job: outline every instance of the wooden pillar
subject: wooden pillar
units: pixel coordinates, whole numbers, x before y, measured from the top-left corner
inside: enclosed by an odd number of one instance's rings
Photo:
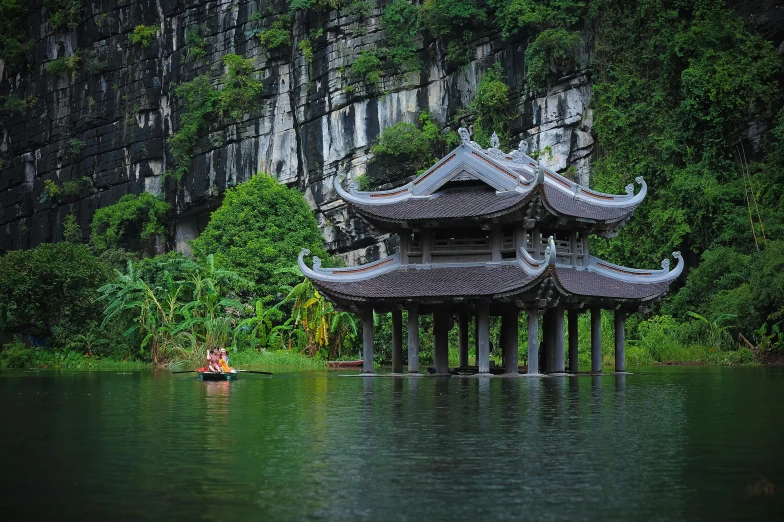
[[[615,331],[615,372],[625,372],[625,312],[621,310],[616,310],[614,315]]]
[[[490,345],[489,334],[489,305],[486,303],[481,303],[478,308],[477,315],[478,345],[478,360],[477,364],[479,373],[489,373],[489,359]]]
[[[527,373],[534,375],[539,373],[539,369],[538,332],[539,328],[537,310],[536,308],[530,308],[527,310],[528,330],[528,369]]]
[[[461,311],[458,316],[459,336],[459,367],[467,367],[469,362],[468,356],[469,350],[468,319],[469,317],[467,311]]]
[[[500,252],[502,240],[502,231],[500,227],[494,226],[491,231],[491,262],[500,262],[502,259],[501,252]]]
[[[399,257],[401,265],[405,265],[409,264],[408,254],[410,247],[409,243],[410,237],[408,231],[404,229],[399,235],[400,244],[399,249]]]
[[[519,362],[519,349],[518,345],[519,337],[518,327],[519,311],[517,307],[513,305],[509,305],[504,311],[502,318],[502,327],[505,333],[503,350],[504,354],[505,374],[518,374]]]
[[[449,372],[448,361],[448,340],[449,318],[447,309],[443,306],[439,306],[435,308],[434,315],[434,365],[436,372],[445,374]]]
[[[418,309],[415,304],[408,309],[408,373],[419,373],[419,340],[418,317]]]
[[[575,309],[568,309],[568,334],[569,340],[568,344],[569,360],[569,371],[572,373],[577,373],[579,364],[578,357],[578,311]]]
[[[601,336],[601,310],[598,308],[591,308],[591,362],[591,371],[595,373],[599,373],[602,371]]]
[[[398,309],[394,309],[392,312],[392,373],[402,373],[403,362],[402,359],[402,311]]]
[[[570,254],[571,262],[572,266],[578,266],[577,241],[577,231],[571,231],[569,236],[570,246]]]
[[[565,366],[564,339],[565,336],[564,327],[564,311],[563,307],[559,305],[555,310],[554,327],[555,340],[554,344],[555,352],[554,363],[555,365],[554,372],[565,372]]]
[[[425,230],[423,229],[421,233],[422,264],[430,264],[432,261],[432,255],[433,233],[431,230]]]
[[[363,340],[363,373],[373,373],[374,339],[373,311],[372,307],[365,307],[362,312]]]

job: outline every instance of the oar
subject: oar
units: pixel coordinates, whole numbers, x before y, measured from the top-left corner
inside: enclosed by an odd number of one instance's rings
[[[252,373],[256,374],[273,375],[273,373],[271,372],[258,371],[246,370],[236,370],[239,372]]]
[[[195,370],[188,370],[184,371],[174,371],[170,373],[176,374],[189,373],[193,373],[197,371]]]

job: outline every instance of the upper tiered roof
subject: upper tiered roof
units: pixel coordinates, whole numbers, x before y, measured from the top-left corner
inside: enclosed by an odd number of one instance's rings
[[[356,183],[352,181],[347,192],[337,178],[334,186],[341,197],[367,219],[382,228],[395,228],[405,224],[412,226],[442,220],[465,220],[474,221],[494,218],[514,220],[525,219],[530,228],[537,221],[550,217],[606,235],[614,235],[645,197],[648,188],[641,177],[636,179],[641,188],[635,195],[633,185],[627,185],[625,195],[606,194],[591,190],[562,176],[549,168],[539,166],[535,160],[527,155],[527,142],[521,141],[519,148],[509,153],[500,150],[497,135],[493,135],[490,148],[484,149],[471,139],[466,129],[460,128],[462,143],[429,169],[408,184],[386,191],[362,192],[357,190]]]

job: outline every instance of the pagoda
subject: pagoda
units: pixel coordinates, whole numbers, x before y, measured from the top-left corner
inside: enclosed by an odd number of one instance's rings
[[[392,313],[393,372],[402,373],[402,309],[408,310],[408,372],[419,372],[419,315],[433,314],[435,372],[448,373],[448,334],[454,318],[459,326],[460,367],[468,367],[468,331],[470,318],[475,318],[477,365],[479,374],[490,372],[489,316],[500,316],[504,374],[519,374],[518,323],[520,311],[527,312],[528,374],[566,372],[564,314],[568,314],[568,372],[577,372],[578,313],[591,311],[591,372],[601,372],[601,309],[614,310],[615,371],[625,372],[624,338],[626,316],[633,311],[649,311],[683,270],[684,262],[678,251],[672,254],[678,265],[670,271],[669,260],[662,261],[660,269],[637,269],[620,266],[590,255],[590,234],[613,238],[646,197],[647,185],[641,177],[637,194],[630,183],[623,195],[603,194],[574,182],[541,165],[527,154],[527,141],[521,141],[518,149],[508,153],[500,150],[498,137],[493,133],[490,149],[482,149],[464,128],[460,128],[461,144],[408,184],[386,191],[360,192],[353,180],[346,191],[337,177],[334,185],[340,197],[374,227],[399,237],[398,253],[361,266],[326,269],[315,256],[312,269],[305,262],[306,248],[299,255],[299,267],[318,290],[338,308],[362,314],[364,372],[373,373],[373,311]],[[542,328],[541,348],[539,341],[540,316]]]

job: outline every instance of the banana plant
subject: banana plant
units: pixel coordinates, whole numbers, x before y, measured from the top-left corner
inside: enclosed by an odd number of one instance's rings
[[[711,321],[704,316],[698,313],[688,310],[687,315],[696,319],[702,323],[707,327],[709,335],[709,343],[711,348],[716,350],[720,349],[721,340],[724,338],[731,340],[729,332],[731,325],[727,323],[738,316],[731,314],[720,314],[715,320]]]

